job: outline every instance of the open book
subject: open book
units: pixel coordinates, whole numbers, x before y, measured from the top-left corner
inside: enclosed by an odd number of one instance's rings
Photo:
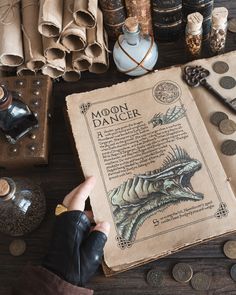
[[[210,121],[210,116],[217,111],[224,111],[231,119],[235,119],[235,115],[202,87],[190,88],[182,79],[183,67],[174,67],[110,87],[68,96],[67,101],[68,114],[76,147],[85,176],[95,175],[97,179],[96,187],[89,197],[96,221],[108,220],[111,224],[111,231],[104,253],[104,268],[106,275],[111,275],[164,256],[189,246],[236,230],[236,156],[226,156],[221,152],[220,147],[223,141],[229,139],[236,140],[236,134],[224,135]],[[236,76],[236,52],[229,53],[209,59],[197,60],[193,64],[202,66],[210,71],[207,81],[224,96],[230,99],[235,97],[235,89],[223,89],[219,84],[219,79],[223,76]],[[217,61],[224,61],[230,66],[227,74],[216,74],[211,67]]]

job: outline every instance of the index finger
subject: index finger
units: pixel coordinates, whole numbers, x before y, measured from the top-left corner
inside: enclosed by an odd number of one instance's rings
[[[94,176],[90,176],[92,177],[89,177],[81,184],[73,190],[65,197],[63,201],[63,205],[68,208],[68,211],[74,210],[78,210],[83,211],[85,207],[85,202],[88,197],[90,193],[93,189],[95,185],[96,180]]]

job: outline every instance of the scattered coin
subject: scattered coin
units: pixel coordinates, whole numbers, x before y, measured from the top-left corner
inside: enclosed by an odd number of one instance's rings
[[[219,126],[219,123],[222,121],[226,119],[228,119],[228,115],[226,113],[222,112],[215,112],[211,115],[210,119],[210,122],[216,126]]]
[[[148,284],[154,287],[158,287],[162,285],[163,279],[163,273],[160,271],[156,269],[151,269],[147,274],[147,280]]]
[[[232,240],[227,241],[224,245],[223,250],[226,256],[231,259],[236,259],[236,241]]]
[[[193,271],[190,265],[185,263],[179,263],[175,265],[172,271],[173,276],[176,281],[178,282],[185,283],[191,280],[191,279],[193,275]]]
[[[228,135],[233,134],[236,130],[236,123],[232,120],[229,119],[226,119],[222,120],[219,124],[219,128],[221,132],[222,133]]]
[[[214,63],[212,67],[215,72],[219,74],[223,74],[227,72],[229,69],[229,65],[227,63],[220,61],[218,61]]]
[[[228,30],[231,32],[236,33],[236,18],[231,18],[228,22]]]
[[[24,240],[20,239],[16,239],[12,241],[9,246],[9,250],[11,254],[11,255],[15,256],[19,256],[23,254],[25,252],[26,248],[26,244]]]
[[[232,279],[236,282],[236,264],[235,264],[231,267],[230,274]]]
[[[235,87],[236,85],[236,81],[233,77],[229,76],[225,76],[221,78],[219,82],[220,86],[225,89],[231,89]]]
[[[232,140],[227,140],[223,142],[221,146],[221,150],[224,155],[226,155],[231,156],[236,155],[236,141]],[[236,256],[235,257],[236,259]]]
[[[200,291],[208,290],[210,286],[211,282],[211,278],[207,275],[203,273],[200,272],[195,274],[194,275],[191,280],[192,287],[196,290],[202,290]]]

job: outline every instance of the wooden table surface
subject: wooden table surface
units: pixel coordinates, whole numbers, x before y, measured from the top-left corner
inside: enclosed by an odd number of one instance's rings
[[[63,110],[65,106],[65,98],[68,94],[86,91],[108,86],[128,79],[128,77],[116,71],[113,62],[107,73],[98,75],[83,72],[81,81],[75,83],[55,82],[53,93],[55,100],[55,105],[52,123],[52,133],[49,163],[47,167],[29,169],[25,171],[20,170],[8,171],[0,170],[0,176],[14,176],[19,175],[29,177],[34,180],[40,181],[44,190],[47,201],[47,214],[41,226],[34,232],[24,238],[27,244],[27,250],[24,255],[17,257],[10,256],[8,248],[12,237],[0,235],[0,295],[10,295],[13,282],[21,271],[24,265],[30,262],[35,265],[39,264],[47,250],[54,219],[53,212],[57,203],[61,202],[66,194],[83,180],[83,173],[77,166],[65,125]],[[208,295],[236,294],[236,283],[231,278],[229,272],[230,268],[235,261],[226,258],[222,250],[224,242],[230,239],[236,240],[236,234],[205,243],[123,273],[110,278],[104,278],[101,268],[87,286],[95,290],[95,295],[121,294],[126,295],[150,294],[171,295],[210,294]],[[172,278],[171,271],[174,265],[179,262],[185,262],[190,264],[195,272],[201,271],[209,275],[212,279],[210,290],[206,292],[192,290],[190,283],[182,284],[177,282]],[[177,43],[159,43],[159,59],[157,63],[158,69],[190,61],[184,52],[184,41],[180,39]],[[164,273],[164,285],[159,288],[151,288],[146,281],[146,274],[152,267],[156,267]],[[215,0],[215,6],[226,6],[229,10],[229,17],[236,17],[236,1]],[[226,52],[236,50],[236,34],[228,33]],[[210,57],[209,53],[205,48],[201,57]]]

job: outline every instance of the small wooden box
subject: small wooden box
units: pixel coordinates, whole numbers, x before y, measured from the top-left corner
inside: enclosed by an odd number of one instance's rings
[[[46,76],[39,75],[35,76],[11,77],[0,77],[0,85],[6,86],[10,91],[14,91],[18,93],[22,101],[27,104],[37,117],[39,122],[39,127],[35,128],[22,138],[15,144],[9,144],[2,133],[0,135],[0,167],[5,168],[22,168],[37,165],[44,165],[48,163],[49,139],[49,122],[52,110],[52,82],[50,78]]]

